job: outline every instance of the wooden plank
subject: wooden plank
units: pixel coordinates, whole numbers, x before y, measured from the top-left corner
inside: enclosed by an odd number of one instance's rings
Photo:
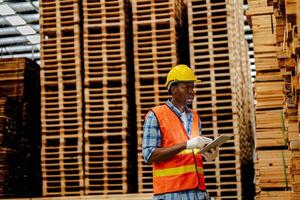
[[[266,191],[262,191],[259,195],[259,200],[267,200],[271,199],[276,200],[292,200],[291,197],[292,192],[290,191],[272,191],[268,192]]]
[[[297,5],[297,0],[285,0],[285,7],[286,15],[295,15],[297,12],[297,7],[296,3]]]
[[[256,128],[258,129],[263,128],[261,129],[270,128],[281,128],[281,123],[280,114],[281,110],[267,110],[265,111],[256,111],[256,123],[257,121]]]
[[[284,146],[284,140],[282,135],[282,131],[278,128],[279,129],[267,129],[257,130],[256,135],[256,148],[266,147],[270,147],[271,148],[277,146]]]
[[[287,178],[289,188],[292,185],[290,183],[292,179],[292,177],[290,172],[291,162],[291,152],[290,152],[286,150],[260,150],[262,151],[257,151],[257,161],[255,167],[257,180],[259,181],[259,187],[262,188],[285,188],[285,181]],[[284,165],[286,168],[286,172],[287,176],[285,178],[284,169]]]
[[[249,16],[260,15],[273,14],[274,10],[273,12],[273,7],[271,6],[261,7],[257,7],[255,8],[250,5],[249,6],[249,11],[246,12],[246,15]]]
[[[268,2],[264,0],[249,0],[248,5],[249,5],[249,9],[252,9],[264,7],[268,6],[267,2],[268,4]]]

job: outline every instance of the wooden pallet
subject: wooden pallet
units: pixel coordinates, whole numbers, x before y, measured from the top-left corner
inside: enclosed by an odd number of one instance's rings
[[[76,24],[79,24],[80,19],[79,18],[79,1],[77,0],[69,0],[57,1],[53,0],[51,1],[42,1],[39,5],[40,14],[41,18],[40,17],[41,32],[45,31],[54,32],[58,29],[60,30],[65,29],[69,29]]]
[[[90,135],[89,140],[85,144],[86,153],[85,160],[85,175],[87,178],[85,179],[86,189],[85,194],[99,194],[122,193],[127,193],[127,153],[128,144],[126,143],[125,134],[122,136],[115,136],[107,135],[103,137],[96,136]],[[102,145],[97,143],[102,140]]]
[[[88,27],[97,27],[110,26],[114,26],[119,24],[122,23],[125,18],[124,7],[127,6],[128,2],[123,0],[112,0],[114,1],[100,2],[94,2],[84,1],[83,4],[84,20],[84,24]]]
[[[142,23],[146,21],[150,21],[154,19],[159,19],[157,20],[164,19],[173,18],[175,14],[175,12],[174,7],[175,3],[168,1],[154,2],[146,1],[142,2],[142,1],[134,4],[133,9],[133,18],[138,24]]]
[[[42,161],[43,187],[43,194],[46,196],[54,196],[83,195],[83,185],[82,146],[79,141],[79,143],[70,145],[68,141],[70,141],[73,143],[77,141],[78,142],[77,138],[70,139],[65,139],[65,144],[58,144],[60,139],[48,139],[46,144],[42,146],[42,151],[41,155],[42,157]],[[47,145],[48,147],[44,147]]]
[[[123,0],[115,0],[117,1],[103,2],[93,2],[83,1],[84,42],[85,70],[85,81],[86,85],[94,82],[110,80],[122,80],[123,85],[126,85],[127,65],[126,57],[127,49],[127,41],[125,28],[127,28],[128,17],[125,12],[128,8],[128,2]]]
[[[65,84],[72,83],[80,81],[80,50],[79,52],[80,45],[79,30],[79,26],[75,26],[73,30],[69,31],[65,36],[59,35],[55,35],[48,38],[48,35],[46,33],[42,33],[43,38],[41,42],[41,56],[42,60],[41,65],[41,77],[42,85],[49,84],[58,85],[58,82],[61,82]]]

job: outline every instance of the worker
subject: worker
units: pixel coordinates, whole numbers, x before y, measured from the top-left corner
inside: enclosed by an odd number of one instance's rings
[[[195,82],[200,82],[196,77],[192,69],[187,66],[182,64],[174,67],[169,71],[166,82],[166,86],[169,93],[173,97],[164,104],[154,107],[146,114],[143,130],[143,138],[142,151],[144,159],[146,163],[152,163],[153,167],[153,184],[154,200],[179,200],[183,199],[198,200],[206,200],[210,199],[206,189],[204,180],[202,156],[208,161],[212,161],[216,158],[218,150],[214,149],[201,154],[199,150],[212,141],[210,138],[201,136],[201,122],[196,111],[191,110],[188,106],[191,106],[194,98],[194,86]]]

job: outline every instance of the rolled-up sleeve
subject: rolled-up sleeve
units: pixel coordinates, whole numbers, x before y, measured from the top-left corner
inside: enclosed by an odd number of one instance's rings
[[[156,118],[153,112],[150,111],[145,120],[143,128],[143,133],[142,152],[143,156],[146,163],[148,162],[150,157],[155,149],[156,148],[161,146],[161,135],[159,126]]]

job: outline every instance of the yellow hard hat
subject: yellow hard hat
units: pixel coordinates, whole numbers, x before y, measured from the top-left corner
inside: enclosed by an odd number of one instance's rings
[[[197,80],[197,79],[192,69],[187,66],[188,65],[181,64],[172,68],[169,72],[167,76],[166,84],[165,84],[169,91],[169,89],[171,84],[177,82],[183,82],[187,81],[200,82],[200,80]]]

